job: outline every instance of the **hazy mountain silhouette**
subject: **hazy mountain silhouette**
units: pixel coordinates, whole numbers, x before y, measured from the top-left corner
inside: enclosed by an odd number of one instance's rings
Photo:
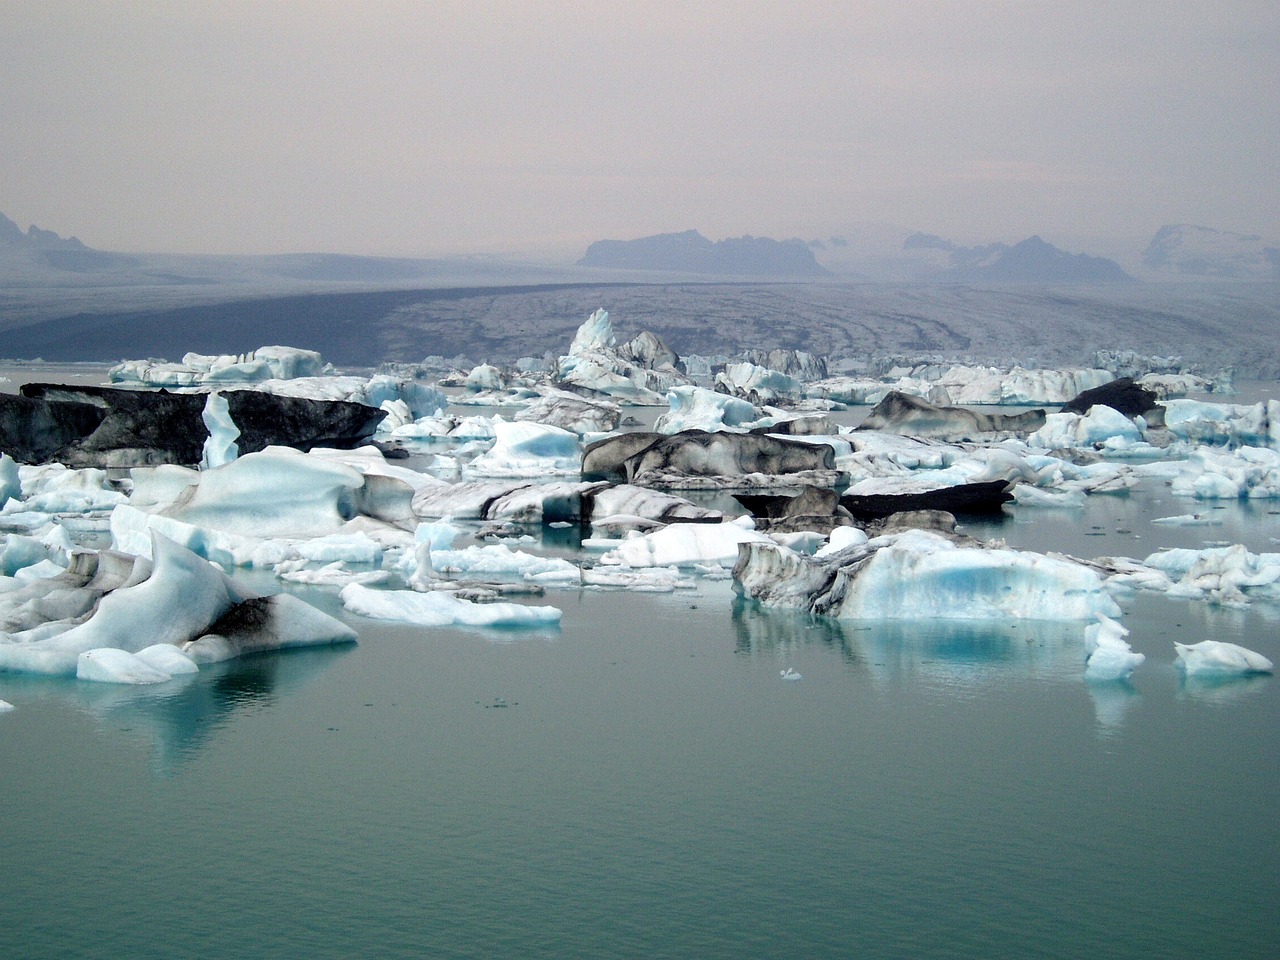
[[[1066,252],[1044,241],[1038,236],[1032,236],[1012,246],[1000,243],[974,247],[962,247],[935,235],[918,233],[907,238],[903,245],[904,250],[940,250],[949,254],[949,265],[938,273],[934,279],[953,282],[976,283],[1070,283],[1127,282],[1133,279],[1116,263],[1110,259]]]
[[[745,236],[712,242],[694,229],[680,233],[661,234],[627,241],[605,240],[593,242],[577,265],[588,267],[750,277],[827,277],[830,273],[818,263],[808,245],[798,240],[777,241],[769,238]]]

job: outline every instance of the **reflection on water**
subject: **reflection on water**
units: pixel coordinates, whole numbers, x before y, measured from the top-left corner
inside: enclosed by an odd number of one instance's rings
[[[150,685],[108,684],[53,677],[1,676],[0,690],[20,688],[26,706],[35,692],[39,699],[63,700],[95,716],[100,725],[143,735],[150,741],[153,771],[166,775],[210,744],[216,733],[241,713],[268,705],[306,685],[355,648],[346,644],[251,655],[201,667],[199,673],[179,676],[166,683]]]
[[[1179,686],[1179,692],[1183,697],[1221,706],[1231,705],[1246,698],[1262,692],[1273,682],[1270,675],[1256,674],[1209,676],[1186,675],[1182,674]]]
[[[1094,707],[1098,734],[1104,737],[1112,737],[1119,733],[1130,709],[1138,701],[1138,695],[1130,682],[1126,680],[1103,682],[1086,682],[1086,687]]]
[[[856,621],[812,616],[792,610],[772,608],[739,596],[733,606],[732,618],[737,637],[736,652],[743,654],[769,653],[786,657],[805,644],[820,644],[838,650],[845,661],[862,666],[874,679],[886,681],[914,677],[979,685],[1012,671],[1028,676],[1082,676],[1084,663],[1083,624],[1033,621],[1001,622],[959,621]]]

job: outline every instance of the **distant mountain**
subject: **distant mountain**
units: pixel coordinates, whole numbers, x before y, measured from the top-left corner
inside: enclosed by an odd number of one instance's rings
[[[24,234],[18,224],[0,212],[0,248],[7,247],[29,250],[68,250],[83,251],[89,249],[81,241],[74,237],[64,239],[54,232],[31,225]]]
[[[0,256],[7,260],[24,262],[35,267],[74,273],[85,273],[137,264],[134,259],[125,255],[96,250],[88,247],[75,237],[63,238],[55,232],[30,225],[25,234],[15,222],[0,212]]]
[[[1127,282],[1133,279],[1115,262],[1110,259],[1066,252],[1044,241],[1038,236],[1032,236],[1012,246],[1000,243],[974,247],[962,247],[935,235],[916,232],[903,242],[903,251],[940,251],[946,255],[945,264],[934,276],[936,280],[971,283],[1098,283]]]
[[[1243,279],[1275,279],[1280,276],[1280,248],[1269,245],[1260,236],[1238,234],[1195,225],[1181,224],[1161,226],[1142,255],[1143,265],[1149,269],[1184,277]]]
[[[680,233],[661,234],[628,241],[602,240],[591,244],[577,266],[726,276],[787,278],[828,276],[829,272],[818,263],[808,245],[799,240],[778,241],[769,238],[748,236],[712,242],[694,229]]]

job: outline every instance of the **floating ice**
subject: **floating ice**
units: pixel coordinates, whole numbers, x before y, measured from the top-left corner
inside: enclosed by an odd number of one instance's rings
[[[467,468],[472,475],[499,477],[544,477],[551,474],[576,474],[580,471],[581,453],[578,436],[573,432],[552,426],[527,422],[510,422],[498,420],[493,423],[495,438],[493,448],[473,460]]]
[[[1225,676],[1255,673],[1272,673],[1273,663],[1265,657],[1244,647],[1221,641],[1206,640],[1192,645],[1175,643],[1178,664],[1188,676]]]
[[[136,657],[156,669],[173,676],[199,672],[195,662],[175,645],[168,643],[158,643],[144,648],[136,652]]]
[[[8,500],[12,499],[16,501],[21,499],[22,489],[18,467],[14,459],[7,454],[0,452],[0,508],[4,507]]]
[[[657,371],[648,369],[625,358],[618,349],[608,313],[601,309],[594,312],[578,329],[566,355],[559,358],[557,366],[558,380],[574,390],[588,391],[603,395],[625,404],[662,406],[664,400],[660,392],[674,387],[677,376],[671,371]]]
[[[319,353],[290,347],[269,345],[246,354],[213,356],[187,353],[179,364],[142,360],[126,361],[112,368],[108,375],[112,383],[134,383],[155,386],[183,387],[205,383],[238,384],[258,382],[274,378],[281,379],[316,376],[323,372],[323,361]]]
[[[238,456],[239,448],[235,441],[240,435],[240,431],[231,417],[227,400],[220,393],[214,392],[208,395],[202,415],[202,419],[210,435],[204,443],[201,464],[202,469],[209,469],[229,463]]]
[[[868,535],[860,528],[852,526],[837,526],[832,529],[826,545],[818,549],[814,555],[818,558],[825,557],[851,546],[864,546],[868,541]]]
[[[800,381],[784,373],[751,363],[743,362],[726,365],[724,371],[716,376],[716,384],[733,396],[740,397],[756,404],[773,403],[783,400],[798,400],[803,396],[804,386]]]
[[[1112,380],[1112,373],[1098,369],[1069,369],[1065,370],[1027,369],[1017,366],[1007,371],[992,367],[953,365],[944,368],[891,371],[899,379],[881,380],[851,377],[833,377],[811,385],[808,391],[810,396],[819,396],[855,404],[875,404],[892,391],[918,396],[940,405],[1018,405],[1063,404],[1085,390],[1100,386]]]
[[[472,546],[459,550],[430,550],[430,567],[435,573],[475,577],[518,577],[529,580],[550,581],[579,581],[579,571],[576,565],[562,558],[538,556],[510,548],[504,544]]]
[[[616,548],[601,556],[601,564],[640,567],[688,566],[695,564],[716,564],[723,567],[731,567],[738,557],[738,545],[744,543],[775,543],[768,536],[732,523],[709,524],[701,523],[673,523],[661,529],[625,540]]]
[[[340,596],[347,610],[366,617],[410,623],[423,626],[447,626],[454,625],[500,627],[536,627],[560,623],[562,612],[557,608],[546,606],[529,606],[507,602],[479,604],[438,592],[422,593],[400,590],[373,590],[355,583],[342,589]]]
[[[1099,614],[1096,622],[1085,629],[1085,643],[1087,655],[1085,674],[1086,681],[1103,682],[1126,679],[1146,659],[1143,654],[1133,652],[1130,646],[1124,639],[1130,632],[1112,618]]]
[[[1280,452],[1268,448],[1245,446],[1232,451],[1218,451],[1206,448],[1196,449],[1190,454],[1181,471],[1171,482],[1172,492],[1177,495],[1194,497],[1199,499],[1280,498]]]
[[[1074,448],[1108,445],[1115,449],[1144,440],[1143,432],[1134,421],[1109,406],[1095,404],[1084,417],[1075,413],[1056,413],[1047,415],[1045,425],[1031,434],[1027,440],[1028,446],[1045,449]]]
[[[912,530],[871,539],[864,547],[848,549],[815,561],[773,544],[749,543],[743,546],[733,574],[748,595],[770,605],[800,608],[819,614],[863,620],[949,619],[954,620],[1089,620],[1100,614],[1117,617],[1120,612],[1095,570],[1070,560],[1027,552],[970,545],[931,531]]]
[[[15,709],[13,705],[4,700],[0,700],[0,713],[11,711]]]
[[[1280,553],[1252,554],[1241,543],[1229,546],[1198,549],[1179,548],[1161,551],[1147,557],[1142,564],[1168,577],[1167,592],[1173,596],[1210,600],[1224,605],[1243,606],[1252,598],[1280,599]],[[1158,581],[1154,585],[1158,590],[1161,585]],[[1139,587],[1147,585],[1138,581]]]
[[[602,400],[588,399],[564,391],[546,388],[542,394],[514,416],[515,421],[529,421],[558,427],[582,436],[589,433],[609,431],[616,428],[621,417],[620,410],[616,404]]]
[[[759,412],[755,406],[747,400],[690,385],[681,385],[670,390],[667,395],[670,409],[658,418],[654,428],[656,432],[671,435],[687,430],[704,430],[710,432],[726,430],[745,432],[744,425],[757,419]]]
[[[654,567],[636,568],[613,566],[581,569],[581,582],[584,587],[605,588],[620,588],[635,592],[667,593],[679,589],[696,589],[697,583],[693,578],[683,575],[677,567]]]
[[[1280,401],[1270,400],[1251,405],[1221,404],[1182,399],[1165,402],[1165,427],[1176,436],[1195,443],[1225,445],[1229,443],[1256,446],[1274,446],[1280,443]]]
[[[149,549],[149,530],[157,530],[211,560],[230,565],[275,565],[294,554],[293,541],[360,531],[385,543],[409,541],[407,529],[414,523],[411,505],[414,489],[384,464],[376,469],[365,461],[366,473],[323,453],[306,454],[286,448],[271,447],[259,453],[251,453],[221,467],[199,473],[196,484],[184,486],[173,485],[167,492],[178,491],[174,501],[139,508],[125,503],[111,513],[111,530],[115,549],[145,556]],[[361,463],[360,452],[345,452]]]
[[[803,676],[793,668],[787,668],[780,671],[781,679],[788,681],[798,681],[803,679]]]

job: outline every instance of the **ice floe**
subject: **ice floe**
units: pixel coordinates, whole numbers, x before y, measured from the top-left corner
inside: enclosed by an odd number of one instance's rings
[[[556,607],[527,605],[507,602],[476,603],[441,592],[422,593],[404,590],[375,590],[356,583],[342,588],[340,597],[347,610],[365,617],[436,627],[453,625],[516,628],[547,626],[559,624],[563,612]]]
[[[1228,642],[1208,640],[1195,644],[1174,643],[1179,667],[1189,676],[1227,676],[1257,673],[1272,673],[1273,665],[1269,659],[1251,650]]]

